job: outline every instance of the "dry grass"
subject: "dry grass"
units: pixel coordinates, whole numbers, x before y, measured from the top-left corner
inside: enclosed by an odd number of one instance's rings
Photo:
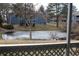
[[[30,28],[34,31],[39,31],[43,30],[41,31],[45,30],[43,31],[48,30],[48,31],[55,30],[63,30],[64,26],[63,28],[63,24],[60,24],[58,29],[56,26],[56,24],[48,24],[46,25],[35,25],[35,27]],[[15,30],[20,30],[25,31],[29,31],[30,27],[22,26],[15,26]]]
[[[66,44],[68,42],[65,40],[30,40],[26,39],[28,40],[0,40],[0,45],[3,44],[33,44],[31,45],[36,44],[41,44],[45,43],[50,44]],[[79,43],[79,40],[71,40],[71,43]]]
[[[78,25],[75,29],[74,27],[72,31],[75,32],[79,32],[79,27]]]
[[[28,44],[29,42],[29,44],[42,43],[51,43],[62,42],[58,40],[57,41],[55,40],[44,40],[46,39],[42,40],[27,40],[29,39],[24,40],[20,40],[16,39],[17,40],[0,40],[0,44]]]
[[[76,26],[71,28],[73,29],[71,29],[74,34],[76,34],[76,36],[74,36],[75,41],[76,40],[79,40],[79,24],[76,24],[78,25],[74,25]]]

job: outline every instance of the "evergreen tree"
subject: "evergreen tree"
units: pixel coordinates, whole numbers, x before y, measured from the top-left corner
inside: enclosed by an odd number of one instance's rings
[[[62,4],[63,6],[61,13],[63,16],[63,17],[67,19],[68,9],[68,4],[67,3],[63,4],[65,3]],[[75,6],[73,4],[72,9],[72,13],[76,12],[77,10]]]
[[[38,11],[42,13],[43,14],[45,14],[44,6],[42,5],[41,5]]]
[[[61,13],[63,16],[63,17],[67,18],[68,7],[67,4],[63,4],[63,8]]]
[[[60,13],[61,15],[62,5],[63,4],[57,3],[49,3],[47,7],[47,12],[49,16],[49,19],[53,19],[51,18],[56,17],[56,26],[59,27],[59,19],[58,21],[59,17]]]

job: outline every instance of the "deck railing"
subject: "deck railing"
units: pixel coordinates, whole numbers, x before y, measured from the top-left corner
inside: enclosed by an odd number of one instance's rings
[[[50,44],[48,45],[36,45],[32,46],[34,45],[30,46],[12,46],[0,47],[0,56],[3,56],[1,55],[6,56],[66,56],[66,53],[67,46],[66,44]],[[79,43],[71,43],[70,46],[70,52],[68,52],[67,53],[69,53],[70,56],[76,56],[74,55],[78,56],[79,54]]]

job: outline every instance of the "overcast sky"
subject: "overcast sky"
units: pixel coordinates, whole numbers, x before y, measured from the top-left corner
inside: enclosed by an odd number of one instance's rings
[[[79,3],[73,3],[73,5],[75,5],[79,12]]]
[[[45,9],[46,9],[46,8],[48,4],[49,3],[37,3],[39,4],[35,3],[33,4],[37,6],[36,7],[35,6],[36,10],[42,5],[43,5]],[[73,3],[74,7],[75,5],[77,9],[79,12],[79,3]]]

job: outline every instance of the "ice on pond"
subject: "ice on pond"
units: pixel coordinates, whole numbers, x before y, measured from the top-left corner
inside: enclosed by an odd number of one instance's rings
[[[32,39],[47,39],[60,38],[66,38],[66,33],[65,32],[55,31],[32,31]],[[30,38],[30,32],[26,31],[18,31],[10,34],[6,33],[8,34],[2,34],[2,37],[4,40],[13,39],[11,40],[16,39],[21,39],[26,38],[26,39]]]

